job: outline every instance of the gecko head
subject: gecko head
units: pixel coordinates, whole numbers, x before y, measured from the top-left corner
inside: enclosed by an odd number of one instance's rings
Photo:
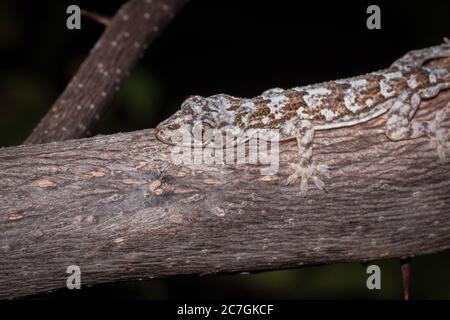
[[[205,143],[211,135],[212,129],[215,125],[215,122],[210,117],[210,113],[207,111],[208,99],[201,96],[191,96],[182,103],[180,110],[164,121],[159,124],[156,128],[156,137],[162,142],[173,145],[185,145],[189,146],[204,145]],[[193,138],[194,144],[191,143]]]

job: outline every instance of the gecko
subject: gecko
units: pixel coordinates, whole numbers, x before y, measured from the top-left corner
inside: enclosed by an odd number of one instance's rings
[[[242,142],[248,140],[248,132],[255,129],[275,129],[279,131],[280,142],[296,139],[298,150],[298,162],[289,164],[293,172],[287,179],[288,185],[300,180],[300,195],[307,195],[309,181],[313,182],[318,189],[327,191],[321,175],[327,176],[330,168],[313,160],[313,147],[314,133],[319,130],[328,130],[357,125],[387,114],[385,134],[392,141],[412,139],[424,136],[434,137],[438,143],[438,155],[442,157],[443,151],[450,148],[448,131],[439,127],[446,114],[439,110],[434,119],[428,122],[415,120],[414,116],[422,100],[430,99],[438,95],[440,91],[450,89],[450,66],[433,68],[425,66],[427,62],[436,59],[450,57],[450,42],[446,37],[443,44],[409,52],[394,62],[389,68],[359,76],[288,89],[276,88],[268,90],[253,98],[240,98],[224,94],[219,94],[207,97],[191,96],[182,103],[180,110],[156,127],[156,138],[167,144],[177,145],[174,132],[183,126],[189,127],[192,135],[194,128],[228,130]]]

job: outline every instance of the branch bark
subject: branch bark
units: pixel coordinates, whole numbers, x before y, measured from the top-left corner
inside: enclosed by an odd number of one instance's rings
[[[324,179],[330,192],[323,193],[313,187],[306,198],[299,197],[299,185],[285,186],[284,182],[290,171],[286,163],[297,161],[296,143],[290,142],[280,145],[280,171],[276,176],[266,177],[260,175],[260,167],[252,165],[176,165],[170,160],[172,147],[162,144],[155,139],[153,130],[148,130],[38,145],[22,146],[0,149],[0,298],[11,298],[65,287],[67,266],[75,264],[81,267],[83,285],[122,280],[172,275],[267,270],[337,262],[374,260],[395,257],[408,257],[436,252],[450,248],[450,162],[439,163],[433,143],[427,138],[398,142],[389,141],[384,135],[385,116],[374,121],[354,127],[317,133],[314,149],[315,159],[334,168],[329,179]],[[420,107],[419,118],[429,118],[450,102],[450,89]]]
[[[124,4],[114,17],[85,60],[62,94],[26,140],[25,144],[35,144],[79,138],[89,135],[92,127],[100,118],[105,109],[110,103],[121,84],[147,47],[188,0],[131,0]]]

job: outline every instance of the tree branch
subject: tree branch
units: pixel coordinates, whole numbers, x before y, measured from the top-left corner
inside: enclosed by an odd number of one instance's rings
[[[281,143],[280,170],[276,176],[266,177],[260,175],[260,167],[252,165],[221,165],[189,164],[178,166],[172,163],[170,155],[172,148],[157,141],[152,130],[148,130],[38,145],[22,146],[0,149],[0,297],[11,298],[65,287],[67,266],[75,264],[81,267],[83,285],[137,278],[150,278],[170,275],[249,271],[298,267],[306,265],[415,256],[450,249],[450,162],[439,163],[433,143],[427,138],[398,142],[389,141],[384,134],[385,117],[350,128],[317,132],[314,149],[315,159],[334,168],[329,179],[324,179],[330,192],[323,193],[313,187],[306,198],[299,197],[299,185],[285,186],[284,182],[290,171],[286,163],[297,161],[296,142]],[[417,118],[429,118],[450,102],[450,89],[423,105]]]
[[[81,13],[81,15],[86,17],[96,22],[105,26],[109,26],[110,22],[110,20],[109,18],[87,10],[82,9],[80,13]]]
[[[36,144],[82,137],[89,135],[89,131],[111,101],[121,84],[144,51],[187,0],[131,0],[124,4],[114,17],[74,77],[52,107],[25,142],[27,144]]]

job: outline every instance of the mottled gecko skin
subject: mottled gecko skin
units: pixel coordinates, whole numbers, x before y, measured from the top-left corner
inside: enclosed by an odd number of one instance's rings
[[[428,68],[423,65],[430,60],[450,56],[450,44],[447,39],[443,45],[412,51],[396,61],[390,68],[356,77],[284,90],[280,88],[271,89],[252,99],[246,99],[220,94],[208,97],[192,96],[182,103],[181,110],[157,126],[157,138],[163,142],[170,144],[177,144],[172,139],[174,131],[185,125],[193,127],[199,125],[214,129],[231,130],[234,136],[244,142],[247,134],[251,129],[278,129],[282,141],[296,138],[299,150],[300,162],[291,165],[295,172],[286,180],[290,184],[301,178],[300,192],[304,195],[308,189],[308,179],[312,179],[319,189],[325,189],[324,183],[318,178],[318,174],[326,174],[327,166],[314,164],[312,160],[312,150],[314,131],[339,128],[359,124],[375,118],[387,112],[389,113],[386,125],[386,136],[393,141],[416,138],[425,135],[440,135],[437,140],[441,142],[448,139],[448,131],[438,130],[439,122],[443,120],[444,114],[440,112],[431,123],[413,121],[413,117],[422,99],[429,99],[434,97],[442,90],[450,88],[450,66],[443,68]]]

